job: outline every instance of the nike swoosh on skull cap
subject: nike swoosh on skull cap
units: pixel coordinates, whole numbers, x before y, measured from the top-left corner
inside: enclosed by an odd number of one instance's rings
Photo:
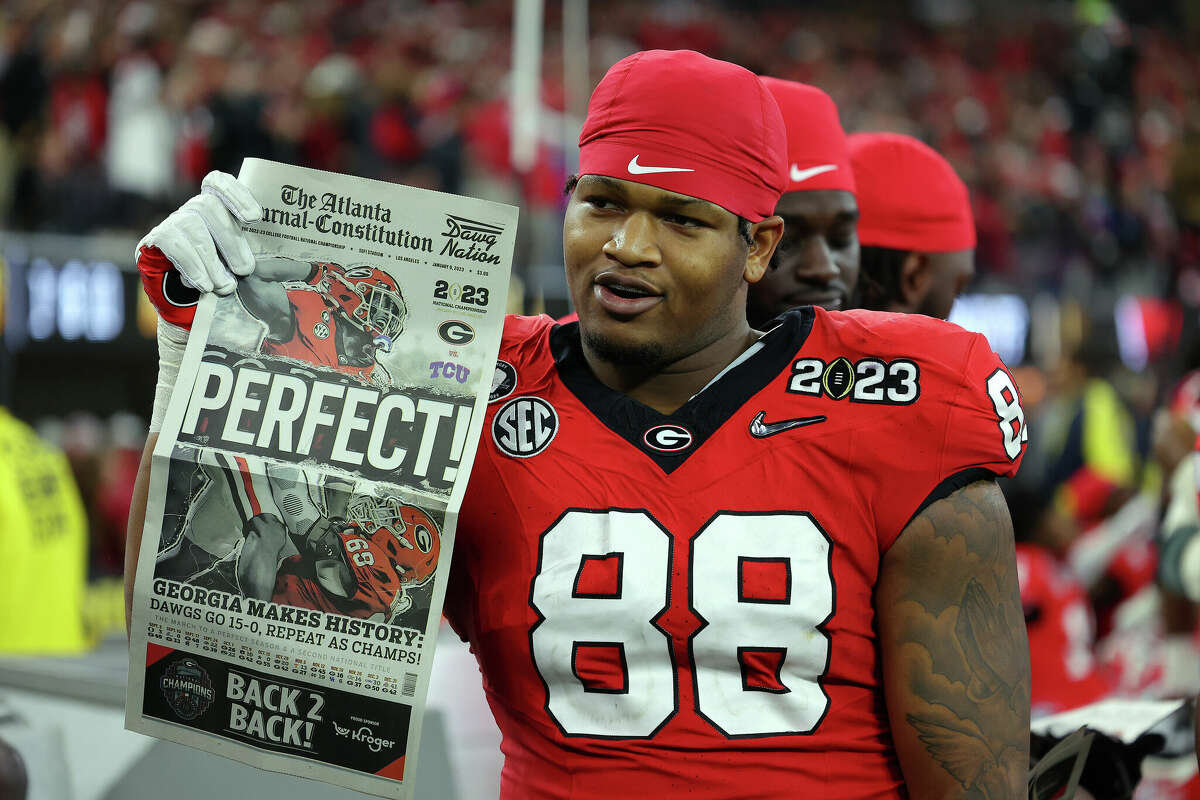
[[[837,164],[826,164],[801,170],[798,165],[793,163],[790,169],[790,177],[793,182],[799,183],[821,174],[838,169]]]
[[[627,166],[628,173],[636,175],[659,173],[684,172],[692,172],[696,170],[690,168],[667,167],[651,166],[645,166],[638,163],[639,155],[635,155],[630,161]]]

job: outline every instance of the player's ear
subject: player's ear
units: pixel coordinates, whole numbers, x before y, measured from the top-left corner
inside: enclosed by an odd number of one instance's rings
[[[782,237],[784,226],[784,220],[778,216],[772,216],[750,226],[750,240],[744,272],[744,278],[749,283],[756,283],[761,279],[769,266],[772,256]]]
[[[933,267],[926,253],[909,252],[901,265],[898,283],[901,297],[897,298],[897,302],[891,310],[907,313],[914,313],[921,305],[922,301],[929,290],[933,279]]]

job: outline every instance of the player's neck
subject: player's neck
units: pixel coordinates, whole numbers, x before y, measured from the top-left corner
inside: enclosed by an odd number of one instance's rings
[[[585,346],[584,355],[596,378],[610,388],[628,395],[639,402],[664,414],[671,414],[701,390],[760,337],[760,333],[743,324],[736,330],[718,339],[701,349],[663,367],[647,368],[609,362],[600,358]]]

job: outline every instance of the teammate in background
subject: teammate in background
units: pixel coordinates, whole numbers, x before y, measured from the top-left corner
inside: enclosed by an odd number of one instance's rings
[[[1014,488],[1006,490],[1013,517],[1021,597],[1030,644],[1032,679],[1031,710],[1035,717],[1081,706],[1102,699],[1117,687],[1101,669],[1095,656],[1096,624],[1086,588],[1062,560],[1077,534],[1074,520],[1055,505],[1048,493]]]
[[[1156,422],[1155,455],[1166,476],[1166,499],[1159,537],[1158,581],[1170,592],[1186,597],[1193,603],[1200,603],[1200,369],[1187,374],[1176,387],[1170,406],[1162,412]]]
[[[859,243],[856,227],[859,212],[855,196],[855,179],[849,161],[845,135],[832,99],[818,88],[801,83],[766,77],[761,79],[778,103],[787,129],[787,184],[774,213],[785,221],[784,234],[767,272],[749,290],[748,313],[751,326],[761,330],[773,318],[792,308],[815,304],[829,310],[850,309],[859,274]]]
[[[854,173],[860,214],[858,225],[861,307],[872,310],[922,314],[946,320],[956,297],[965,289],[974,274],[975,226],[967,189],[948,162],[930,147],[909,136],[891,133],[855,133],[846,138]]]
[[[229,212],[213,210],[212,203],[223,209],[215,195],[221,188],[211,186],[150,232],[139,245],[137,263],[146,290],[166,312],[162,318],[176,327],[190,328],[199,294],[197,288],[227,294],[235,289],[244,308],[266,327],[259,348],[263,354],[293,358],[335,370],[383,386],[391,381],[376,359],[378,352],[388,352],[406,324],[407,306],[396,282],[381,269],[366,265],[343,266],[325,262],[306,262],[283,258],[254,259],[244,241],[227,243],[221,240],[240,238],[240,233],[229,224]],[[196,248],[195,235],[205,237],[214,259],[219,248],[223,262],[233,264],[249,258],[251,270],[235,283],[218,277],[218,283],[197,279],[195,288],[183,279],[160,247]],[[223,222],[209,219],[220,213],[227,219]],[[258,218],[250,210],[245,223]],[[203,224],[212,224],[212,235]],[[200,232],[192,229],[199,222]]]
[[[570,195],[563,232],[567,280],[581,321],[556,327],[550,318],[508,318],[500,356],[513,370],[514,392],[491,406],[460,519],[446,614],[479,658],[488,698],[506,743],[502,797],[734,797],[1023,797],[1028,758],[1029,668],[1008,514],[993,476],[1013,474],[1023,454],[1024,419],[1013,380],[980,336],[934,320],[804,308],[788,313],[765,335],[746,322],[746,290],[764,275],[784,230],[774,211],[786,184],[786,132],[777,107],[760,80],[742,68],[688,51],[649,51],[630,56],[611,68],[592,96],[580,143],[580,177]],[[136,560],[149,470],[139,486],[127,552]],[[248,192],[231,184],[230,211],[254,204]],[[207,268],[183,258],[183,272]]]

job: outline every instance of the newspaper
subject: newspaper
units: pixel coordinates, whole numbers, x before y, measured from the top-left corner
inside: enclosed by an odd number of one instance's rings
[[[409,797],[457,515],[468,479],[495,370],[517,224],[516,207],[247,158],[239,176],[265,208],[262,223],[245,227],[257,267],[228,298],[202,298],[181,370],[153,456],[149,500],[135,584],[126,727],[260,766],[389,797]]]
[[[1133,745],[1145,736],[1156,733],[1166,738],[1172,724],[1178,722],[1177,715],[1185,715],[1190,708],[1190,701],[1177,699],[1159,700],[1111,698],[1037,719],[1030,726],[1033,734],[1050,738],[1064,738],[1080,727],[1087,727],[1128,745]]]

